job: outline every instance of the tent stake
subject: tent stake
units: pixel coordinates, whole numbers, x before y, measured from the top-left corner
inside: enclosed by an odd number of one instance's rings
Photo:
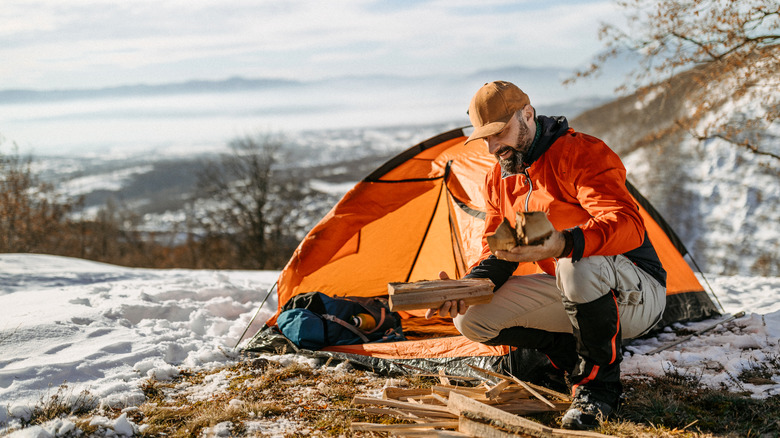
[[[276,287],[278,283],[278,279],[268,291],[265,297],[255,313],[251,319],[233,348],[235,350],[243,339],[246,333],[256,318],[270,295]]]

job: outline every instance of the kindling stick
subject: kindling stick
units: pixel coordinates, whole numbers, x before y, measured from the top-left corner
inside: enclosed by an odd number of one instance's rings
[[[650,355],[658,353],[688,340],[695,336],[697,336],[718,326],[719,325],[726,323],[735,319],[743,317],[745,315],[745,311],[741,311],[725,319],[703,329],[697,331],[691,334],[685,336],[671,343],[664,346],[659,347],[645,354]]]

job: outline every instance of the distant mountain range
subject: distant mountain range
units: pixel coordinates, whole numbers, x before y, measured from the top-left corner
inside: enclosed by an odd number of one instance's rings
[[[191,80],[159,84],[130,84],[99,88],[49,89],[12,89],[0,90],[0,105],[5,104],[70,100],[205,93],[226,93],[257,90],[310,87],[316,88],[349,84],[356,86],[375,86],[379,88],[394,87],[406,87],[413,88],[427,85],[433,88],[440,87],[444,84],[467,84],[471,88],[477,87],[483,83],[495,80],[510,80],[520,85],[535,84],[536,88],[549,90],[554,95],[564,79],[573,73],[570,69],[555,67],[536,67],[508,66],[500,68],[478,70],[465,76],[451,75],[353,75],[305,81],[301,80],[280,78],[248,78],[237,76],[221,80]],[[595,87],[591,83],[589,87],[594,95],[609,93],[614,86],[605,87]]]
[[[0,90],[0,104],[9,103],[34,102],[117,97],[199,93],[220,92],[233,92],[237,91],[298,86],[303,83],[294,80],[265,78],[261,79],[250,79],[239,77],[233,77],[223,80],[191,80],[183,82],[153,85],[140,84],[91,89],[66,89],[34,90],[20,89]]]

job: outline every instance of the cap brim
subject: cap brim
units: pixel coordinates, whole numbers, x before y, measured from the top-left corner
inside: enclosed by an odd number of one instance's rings
[[[497,134],[503,130],[507,124],[508,120],[506,121],[500,121],[487,124],[475,129],[465,142],[464,144],[487,137],[491,135]]]

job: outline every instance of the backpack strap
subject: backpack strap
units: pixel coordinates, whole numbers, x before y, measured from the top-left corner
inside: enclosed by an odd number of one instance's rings
[[[376,331],[381,328],[386,318],[386,310],[385,308],[381,308],[381,315],[375,326],[372,330],[367,332],[367,334],[370,334]]]
[[[322,317],[327,320],[341,325],[349,330],[359,337],[365,344],[371,341],[356,327],[350,324],[335,316],[328,314],[322,314]]]

